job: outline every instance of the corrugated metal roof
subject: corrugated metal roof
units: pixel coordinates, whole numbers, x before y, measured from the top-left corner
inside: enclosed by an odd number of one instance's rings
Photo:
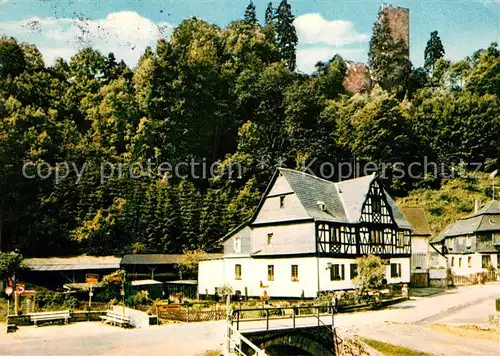
[[[84,291],[90,290],[91,285],[87,283],[66,283],[68,284],[64,284],[63,287],[69,290]],[[93,290],[94,289],[97,288],[101,288],[103,285],[102,281],[98,283],[92,285]]]
[[[122,257],[121,264],[124,265],[141,265],[139,264],[148,265],[157,265],[164,264],[166,265],[177,264],[181,261],[182,254],[129,254]],[[213,253],[209,253],[206,255],[206,259],[212,259],[221,257],[224,255]]]
[[[163,284],[163,282],[150,279],[146,279],[148,280],[135,280],[131,282],[132,287],[133,286],[137,286],[150,285]]]
[[[60,258],[28,258],[23,260],[23,264],[33,271],[53,271],[76,270],[88,270],[111,269],[120,269],[120,262],[121,258],[112,256],[94,257],[96,256],[76,256],[78,257]]]
[[[174,281],[168,281],[163,283],[168,284],[176,284],[193,285],[197,285],[198,283],[198,281],[196,280],[178,280]]]

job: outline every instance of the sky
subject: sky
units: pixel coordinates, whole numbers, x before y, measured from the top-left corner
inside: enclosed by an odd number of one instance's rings
[[[174,27],[184,19],[192,17],[202,18],[221,27],[243,16],[249,0],[0,0],[0,35],[15,37],[19,42],[35,43],[42,53],[47,65],[51,65],[57,57],[68,59],[80,49],[90,45],[104,53],[113,52],[118,59],[124,59],[129,66],[134,67],[146,46],[155,46],[157,39],[168,37]],[[300,72],[311,73],[316,62],[327,60],[339,53],[347,60],[366,62],[372,27],[382,1],[364,0],[288,0],[291,5],[299,40],[297,51],[297,65]],[[423,65],[423,53],[431,31],[437,30],[445,47],[447,59],[460,60],[481,48],[487,48],[492,41],[500,42],[500,0],[386,0],[390,5],[410,8],[410,51],[412,63],[417,67]],[[259,20],[263,21],[268,0],[254,0]],[[280,0],[274,0],[273,5],[277,6]]]

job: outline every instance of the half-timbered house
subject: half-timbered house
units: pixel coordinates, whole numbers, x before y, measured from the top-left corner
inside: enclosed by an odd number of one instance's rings
[[[494,269],[500,269],[500,201],[492,200],[482,207],[479,201],[476,201],[474,213],[459,219],[455,222],[446,227],[446,229],[434,239],[430,242],[444,253],[448,260],[448,264],[453,274],[458,275],[470,275]]]
[[[277,169],[252,218],[223,237],[223,258],[201,262],[199,268],[199,295],[214,295],[222,285],[229,285],[235,292],[239,291],[242,295],[259,296],[265,292],[272,297],[316,297],[319,292],[354,288],[352,280],[357,274],[356,257],[372,254],[380,256],[386,264],[386,278],[388,283],[410,282],[411,227],[393,200],[383,188],[375,174],[338,183],[331,182],[305,173],[288,169]]]

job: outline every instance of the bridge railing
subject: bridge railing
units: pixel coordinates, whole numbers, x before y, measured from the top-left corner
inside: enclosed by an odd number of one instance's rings
[[[249,356],[243,352],[243,345],[246,345],[254,352],[253,355],[260,356],[267,356],[264,350],[260,349],[253,343],[245,337],[236,329],[230,324],[232,323],[227,323],[227,332],[226,336],[227,340],[227,346],[228,352],[231,352],[241,356]]]
[[[292,323],[291,327],[294,328],[297,326],[296,320],[299,318],[315,317],[317,320],[317,326],[326,325],[321,319],[321,317],[331,315],[331,325],[333,330],[334,324],[334,315],[336,311],[335,306],[331,305],[303,306],[281,307],[257,308],[251,308],[233,309],[231,313],[231,319],[232,323],[236,323],[236,330],[240,330],[240,322],[247,322],[265,320],[266,322],[266,330],[269,330],[271,320],[280,319],[291,319]]]

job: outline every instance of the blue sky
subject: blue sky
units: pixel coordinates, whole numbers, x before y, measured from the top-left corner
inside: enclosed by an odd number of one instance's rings
[[[169,35],[173,27],[186,18],[196,16],[221,26],[242,17],[248,1],[232,0],[133,0],[0,0],[0,34],[15,37],[21,41],[35,43],[43,54],[48,65],[57,57],[70,58],[78,49],[90,45],[104,52],[113,51],[117,58],[122,58],[133,67],[146,45],[154,45],[157,39]],[[368,42],[381,1],[367,0],[289,0],[296,19],[296,25],[299,37],[298,58],[298,69],[310,73],[318,60],[327,60],[338,52],[346,59],[365,62],[367,58]],[[411,59],[415,66],[422,66],[424,49],[431,31],[438,30],[445,48],[447,58],[454,60],[462,59],[477,49],[487,47],[491,42],[500,40],[500,0],[439,0],[387,1],[391,5],[410,8],[410,43]],[[255,0],[258,16],[262,21],[268,0]],[[272,2],[277,6],[279,1]]]

